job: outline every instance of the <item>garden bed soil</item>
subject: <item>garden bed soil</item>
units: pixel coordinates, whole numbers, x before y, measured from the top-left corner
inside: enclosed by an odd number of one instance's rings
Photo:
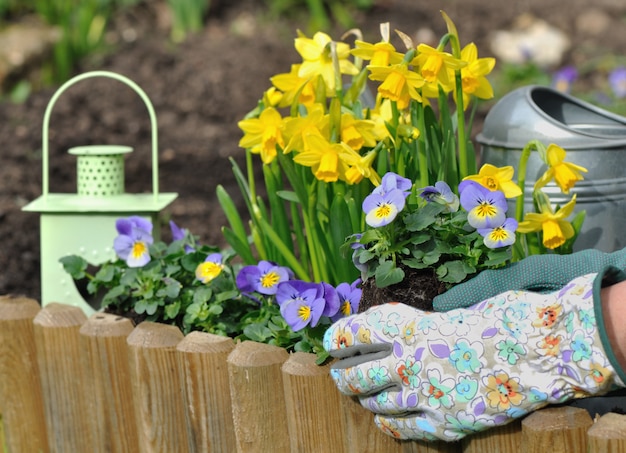
[[[220,183],[233,196],[240,208],[244,206],[231,171],[230,157],[243,166],[243,150],[237,146],[241,135],[236,123],[253,108],[274,74],[288,71],[299,58],[292,44],[298,28],[307,31],[306,16],[270,18],[264,3],[252,0],[214,1],[204,29],[180,44],[173,44],[169,38],[167,9],[164,1],[146,2],[126,10],[114,19],[108,34],[109,51],[82,63],[75,73],[98,69],[114,71],[133,79],[147,94],[155,108],[158,119],[160,191],[179,193],[178,199],[165,211],[166,216],[199,236],[202,243],[224,245],[220,229],[226,220],[216,201],[215,189]],[[520,14],[529,13],[542,18],[568,34],[573,43],[564,63],[581,64],[596,55],[621,55],[626,51],[626,34],[622,33],[626,8],[621,0],[582,1],[529,0],[504,4],[500,0],[430,1],[402,0],[375,0],[375,7],[354,14],[355,24],[364,31],[366,40],[378,41],[378,23],[389,21],[392,26],[412,36],[429,36],[428,29],[438,37],[446,30],[439,10],[444,9],[457,25],[463,42],[476,41],[481,56],[491,56],[488,40],[494,30],[509,29]],[[39,235],[39,214],[21,211],[24,205],[38,197],[42,191],[41,130],[44,111],[56,87],[35,91],[24,103],[0,103],[0,238],[0,294],[21,294],[38,299],[40,294]],[[132,146],[136,151],[126,160],[126,192],[133,193],[151,191],[150,125],[144,102],[117,82],[105,79],[92,79],[74,86],[58,100],[50,120],[50,192],[76,192],[75,157],[67,154],[66,150],[76,145],[115,144]],[[590,27],[592,16],[610,21],[603,26]],[[332,34],[337,39],[345,29],[337,26]],[[478,117],[484,116],[488,103]]]

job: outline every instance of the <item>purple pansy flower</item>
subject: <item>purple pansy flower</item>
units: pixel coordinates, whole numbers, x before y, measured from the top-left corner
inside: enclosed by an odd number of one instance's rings
[[[362,290],[358,287],[361,283],[361,279],[358,279],[351,284],[345,282],[338,285],[336,289],[339,298],[340,306],[338,312],[330,318],[334,322],[343,317],[357,313],[362,293]]]
[[[552,87],[561,92],[568,93],[571,91],[572,84],[577,80],[578,76],[578,69],[574,66],[566,66],[561,69],[555,72],[552,79]]]
[[[448,184],[443,181],[437,181],[434,186],[428,186],[421,189],[420,197],[429,202],[433,202],[447,206],[447,212],[457,212],[459,205],[459,199],[450,188]]]
[[[486,228],[494,228],[503,224],[506,217],[507,205],[503,192],[499,191],[492,191],[473,181],[468,180],[463,182],[459,185],[460,195],[460,202],[462,206],[468,213],[468,223],[473,227],[477,229]]]
[[[406,197],[402,191],[398,189],[394,189],[382,194],[372,193],[365,198],[362,205],[363,210],[366,214],[366,223],[372,227],[380,227],[388,224],[392,222],[400,211],[404,209]]]
[[[325,282],[320,283],[323,290],[323,295],[325,302],[325,306],[322,315],[330,317],[336,315],[340,308],[340,299],[338,294],[335,288],[331,285]]]
[[[179,241],[186,240],[188,236],[188,230],[183,228],[178,227],[175,222],[170,220],[169,223],[173,241]],[[185,253],[190,253],[196,249],[193,247],[186,241],[184,247]]]
[[[315,327],[319,321],[325,308],[324,290],[322,284],[311,283],[298,280],[293,280],[279,283],[276,295],[276,300],[280,307],[281,314],[289,326],[295,331],[300,330],[308,325]]]
[[[262,260],[256,265],[251,265],[243,267],[239,272],[236,278],[236,283],[239,290],[245,293],[257,292],[266,295],[272,295],[276,293],[279,283],[287,281],[293,278],[293,273],[289,268],[277,265],[268,261]]]
[[[399,190],[404,193],[405,199],[409,194],[412,187],[412,183],[409,179],[392,172],[387,172],[383,177],[380,185],[373,190],[372,193],[382,195],[393,190]]]
[[[610,72],[608,80],[611,88],[614,94],[618,98],[622,98],[626,97],[626,67],[619,67]]]
[[[138,216],[133,216],[116,220],[116,228],[119,234],[114,240],[113,247],[118,257],[126,262],[129,267],[142,267],[150,261],[149,246],[153,243],[152,230],[152,222]]]
[[[483,236],[484,244],[489,248],[493,249],[512,245],[515,241],[515,232],[518,226],[517,220],[513,218],[507,218],[500,226],[493,228],[481,228],[477,229],[478,233]]]

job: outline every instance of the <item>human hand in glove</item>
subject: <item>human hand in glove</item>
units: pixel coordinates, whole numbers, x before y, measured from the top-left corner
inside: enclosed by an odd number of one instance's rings
[[[616,267],[621,270],[626,270],[626,248],[615,252],[608,253],[593,249],[587,249],[569,255],[549,254],[533,255],[502,268],[483,271],[473,278],[461,284],[454,286],[444,293],[435,297],[433,301],[434,311],[444,311],[452,309],[468,307],[488,298],[509,290],[529,291],[543,293],[557,290],[563,287],[571,280],[579,276],[589,273],[596,273],[609,266]]]
[[[376,414],[375,421],[379,428],[396,438],[455,441],[469,434],[504,424],[546,405],[604,393],[625,386],[626,335],[617,333],[618,319],[626,320],[626,281],[621,285],[621,298],[614,298],[613,309],[618,315],[606,330],[600,296],[602,286],[626,279],[626,275],[614,267],[599,274],[589,274],[576,278],[557,291],[546,294],[523,291],[508,291],[465,309],[428,313],[396,302],[374,307],[363,313],[339,320],[326,331],[324,346],[337,361],[331,366],[331,375],[341,393],[358,396],[362,405]]]

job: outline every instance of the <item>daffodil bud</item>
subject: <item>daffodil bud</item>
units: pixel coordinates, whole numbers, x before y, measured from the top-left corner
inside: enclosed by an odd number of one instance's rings
[[[397,132],[398,136],[403,138],[410,142],[411,141],[415,140],[419,137],[420,133],[419,129],[417,127],[410,125],[404,124],[398,126]]]

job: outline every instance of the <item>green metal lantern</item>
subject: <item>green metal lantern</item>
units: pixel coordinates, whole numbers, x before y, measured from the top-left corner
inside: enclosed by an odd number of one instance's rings
[[[142,89],[126,77],[107,71],[92,71],[74,77],[61,86],[52,97],[46,109],[43,121],[42,148],[42,164],[43,168],[42,195],[24,207],[23,211],[40,212],[41,248],[41,301],[43,306],[54,301],[81,307],[88,316],[95,311],[80,294],[71,276],[64,271],[59,259],[70,254],[80,255],[93,265],[99,265],[115,257],[113,242],[116,235],[115,223],[118,218],[136,215],[149,219],[155,226],[154,235],[158,236],[158,214],[178,196],[174,193],[159,193],[158,180],[158,139],[156,115],[149,99]],[[77,193],[49,193],[49,148],[48,129],[51,112],[59,96],[77,82],[94,77],[107,77],[124,83],[136,92],[145,103],[150,117],[152,132],[152,193],[128,194],[124,192],[124,158],[133,151],[131,147],[114,145],[93,145],[70,148],[69,153],[77,156]]]

